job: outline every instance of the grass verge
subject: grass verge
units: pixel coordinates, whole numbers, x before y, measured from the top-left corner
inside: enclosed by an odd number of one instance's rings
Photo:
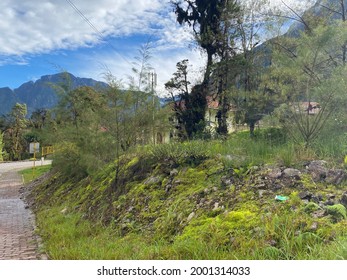
[[[34,168],[30,168],[23,170],[19,172],[23,177],[24,183],[27,183],[32,181],[41,176],[47,172],[50,171],[51,167],[51,165],[45,165],[43,166],[38,166]]]

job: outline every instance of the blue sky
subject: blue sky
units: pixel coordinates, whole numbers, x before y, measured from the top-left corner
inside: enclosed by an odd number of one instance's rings
[[[8,86],[13,89],[28,81],[37,79],[42,75],[58,73],[64,70],[70,72],[76,76],[103,80],[103,74],[106,66],[115,76],[126,84],[128,77],[131,73],[132,63],[137,55],[139,48],[151,38],[152,47],[152,58],[150,62],[158,75],[158,91],[163,93],[163,85],[171,76],[178,61],[188,58],[193,66],[192,79],[199,80],[206,59],[197,48],[192,47],[192,36],[189,30],[178,25],[168,0],[21,0],[0,0],[0,87]],[[270,0],[272,4],[278,5],[282,0]],[[289,0],[285,3],[301,2],[297,0]]]

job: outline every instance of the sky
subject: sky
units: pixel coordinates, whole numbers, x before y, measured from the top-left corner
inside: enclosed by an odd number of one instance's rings
[[[201,80],[205,58],[202,52],[196,47],[190,29],[177,24],[174,12],[168,0],[19,0],[0,0],[0,87],[9,87],[13,89],[28,81],[34,81],[42,76],[67,71],[78,77],[91,78],[104,82],[104,73],[109,71],[126,86],[132,68],[142,46],[149,42],[151,46],[151,58],[149,62],[157,74],[158,80],[157,93],[165,96],[164,83],[170,79],[175,71],[177,62],[188,58],[192,67],[192,76],[193,82]],[[303,0],[286,0],[285,3],[292,6],[303,5]],[[282,0],[269,0],[271,6],[283,7]]]

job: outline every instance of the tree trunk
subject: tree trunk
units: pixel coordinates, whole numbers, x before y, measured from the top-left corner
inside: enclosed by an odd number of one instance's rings
[[[250,137],[253,138],[254,138],[255,134],[254,133],[255,127],[255,123],[256,122],[252,121],[249,123],[250,133]]]
[[[218,124],[217,133],[221,135],[226,136],[228,133],[228,126],[227,122],[228,114],[228,98],[224,95],[222,95],[220,99],[220,106],[217,115]]]

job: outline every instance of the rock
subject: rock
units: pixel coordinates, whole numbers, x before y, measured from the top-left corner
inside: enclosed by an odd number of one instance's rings
[[[181,184],[181,180],[175,180],[173,183],[175,184],[173,185],[177,185]]]
[[[231,185],[234,181],[234,180],[231,176],[231,178],[226,177],[228,176],[223,176],[221,179],[221,185],[225,187]]]
[[[330,184],[337,185],[341,184],[341,182],[347,179],[347,175],[345,171],[341,169],[338,169],[334,170],[329,170],[327,173],[325,181]]]
[[[258,191],[259,195],[259,199],[260,197],[261,199],[266,191],[264,190],[260,190]]]
[[[340,200],[340,203],[346,207],[347,209],[347,192],[345,192],[342,196]]]
[[[312,195],[311,200],[312,201],[316,203],[320,203],[323,199],[322,195],[320,194],[316,194],[318,195]]]
[[[179,174],[177,173],[179,173],[177,169],[174,169],[170,171],[170,176],[175,176]]]
[[[309,201],[312,197],[312,194],[310,192],[304,191],[305,192],[300,192],[299,195],[300,199],[305,200],[303,199],[308,199]]]
[[[68,207],[66,207],[59,212],[64,215],[66,214],[68,209],[66,208]]]
[[[158,177],[150,177],[144,181],[144,184],[147,185],[155,184],[159,182],[160,182],[160,178]]]
[[[311,175],[314,181],[322,181],[326,178],[328,173],[328,169],[324,166],[328,163],[327,162],[322,160],[318,160],[316,161],[312,161],[307,167],[307,169]]]
[[[329,200],[325,202],[324,205],[327,206],[331,206],[335,204],[336,203],[332,200]]]
[[[311,216],[314,218],[321,218],[325,216],[326,214],[325,215],[325,210],[318,210],[313,212],[312,211]]]
[[[282,171],[278,168],[276,168],[272,170],[268,173],[268,177],[272,179],[277,179],[281,178],[282,174]]]
[[[190,214],[187,219],[188,224],[194,217],[195,215],[195,212],[194,212],[190,213]]]
[[[319,223],[315,222],[311,225],[310,229],[314,231],[316,231],[318,228],[318,224]]]
[[[214,205],[213,211],[219,210],[219,204],[217,201]]]
[[[166,184],[165,191],[167,194],[172,188],[172,184],[168,184],[167,186]]]
[[[300,179],[301,172],[299,170],[291,168],[288,168],[284,170],[283,173],[285,177],[289,177],[297,179]]]

